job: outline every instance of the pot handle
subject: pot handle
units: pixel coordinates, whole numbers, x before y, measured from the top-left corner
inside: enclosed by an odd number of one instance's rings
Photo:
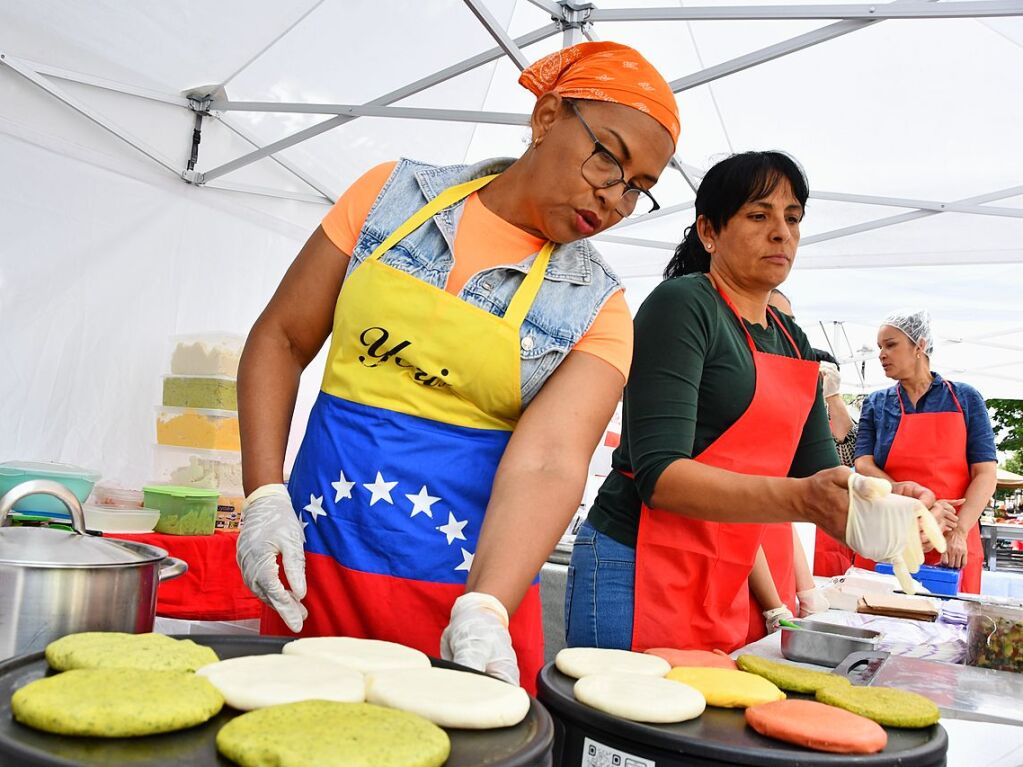
[[[184,560],[173,557],[167,557],[161,563],[159,574],[159,582],[163,582],[177,577],[186,573],[188,569],[188,565]]]
[[[2,527],[9,513],[15,504],[27,496],[41,494],[53,496],[65,504],[70,514],[72,530],[77,534],[86,535],[86,529],[83,510],[77,497],[62,484],[48,480],[32,480],[16,485],[0,498],[0,527]]]

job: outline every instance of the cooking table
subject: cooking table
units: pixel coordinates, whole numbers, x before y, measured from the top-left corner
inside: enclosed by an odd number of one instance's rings
[[[943,715],[940,723],[947,732],[949,743],[947,757],[947,767],[1019,767],[1023,762],[1023,727],[1001,724],[949,718]],[[748,653],[783,662],[790,662],[781,655],[779,631],[733,652],[732,657]],[[831,669],[809,664],[795,664],[814,670],[833,671]]]

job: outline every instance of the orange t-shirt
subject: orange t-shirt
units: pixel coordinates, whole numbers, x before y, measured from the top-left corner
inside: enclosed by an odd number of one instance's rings
[[[502,264],[516,263],[539,251],[545,242],[505,221],[484,206],[475,192],[466,199],[456,233],[454,247],[454,265],[444,289],[456,296],[471,277],[482,270]],[[351,255],[369,211],[396,165],[395,161],[373,167],[347,189],[323,220],[321,226],[330,240],[344,253]],[[618,290],[607,300],[588,330],[572,349],[593,355],[609,363],[627,378],[631,362],[633,338],[632,319],[622,290]]]

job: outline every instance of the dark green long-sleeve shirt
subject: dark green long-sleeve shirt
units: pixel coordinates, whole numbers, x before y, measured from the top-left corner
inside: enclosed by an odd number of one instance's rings
[[[662,282],[646,299],[636,315],[633,364],[624,395],[622,440],[612,457],[613,470],[602,486],[587,519],[598,530],[626,545],[635,546],[642,501],[648,503],[663,471],[676,460],[696,457],[746,412],[755,390],[755,367],[739,321],[704,275],[690,275]],[[839,464],[828,421],[820,383],[788,476],[803,477]],[[746,323],[758,350],[795,358],[791,344],[769,314],[768,327]],[[805,359],[815,359],[806,336],[790,317],[777,313]],[[621,472],[634,473],[635,481],[624,476]]]

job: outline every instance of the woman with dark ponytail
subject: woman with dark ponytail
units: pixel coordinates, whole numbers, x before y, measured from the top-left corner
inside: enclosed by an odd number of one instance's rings
[[[613,467],[575,541],[566,596],[566,631],[569,645],[645,650],[654,647],[734,650],[746,643],[751,611],[747,580],[763,544],[777,583],[792,564],[792,521],[811,521],[841,541],[850,529],[850,545],[896,551],[920,545],[904,526],[877,524],[860,536],[859,514],[865,509],[878,522],[892,521],[895,506],[926,514],[920,504],[908,499],[867,500],[868,487],[839,462],[827,420],[815,354],[793,319],[768,307],[769,293],[787,278],[794,260],[809,188],[795,160],[780,152],[748,152],[729,157],[708,170],[696,195],[696,217],[665,270],[665,281],[651,292],[636,315],[632,372],[625,390],[622,440],[612,459]],[[903,483],[894,490],[934,506],[933,494],[914,483]]]

